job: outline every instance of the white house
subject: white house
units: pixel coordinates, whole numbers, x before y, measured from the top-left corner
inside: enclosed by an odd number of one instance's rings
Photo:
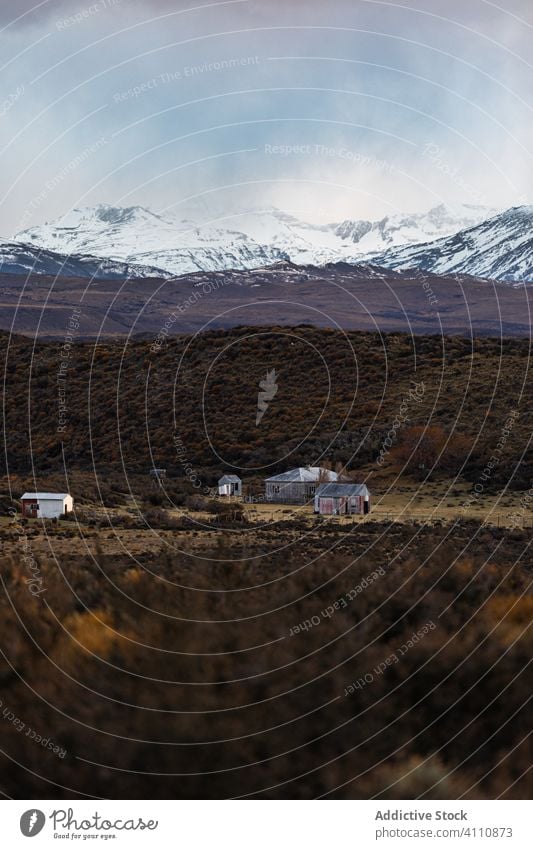
[[[73,499],[70,494],[64,493],[38,492],[32,493],[28,492],[21,496],[21,507],[22,516],[28,518],[57,518],[64,514],[67,514],[73,510]]]
[[[236,475],[223,475],[218,482],[218,494],[222,496],[242,496],[242,480]]]
[[[267,501],[279,503],[305,503],[314,497],[317,487],[323,482],[335,482],[339,480],[339,476],[336,472],[320,467],[307,466],[294,469],[266,479],[265,484],[265,496]]]

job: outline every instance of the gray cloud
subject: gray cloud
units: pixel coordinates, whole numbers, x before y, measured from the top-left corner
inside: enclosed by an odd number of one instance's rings
[[[39,25],[50,16],[56,14],[61,11],[66,7],[66,0],[24,0],[2,0],[0,7],[0,24],[3,28],[10,27],[33,26]]]
[[[0,0],[0,29],[18,17],[3,33],[9,60],[3,75],[4,94],[0,114],[6,145],[0,178],[0,234],[56,217],[72,207],[106,201],[128,205],[135,202],[161,210],[200,196],[208,207],[238,209],[257,205],[257,197],[305,217],[328,221],[351,217],[381,217],[401,204],[402,211],[426,209],[444,200],[470,202],[480,194],[494,207],[527,202],[533,190],[532,160],[529,149],[531,119],[529,80],[524,63],[530,41],[530,28],[509,14],[521,11],[520,0],[507,0],[506,11],[481,0],[446,0],[410,0],[409,9],[360,0],[251,0],[234,4],[207,0],[49,0],[36,6],[29,0]],[[303,145],[309,154],[296,156],[266,155],[266,145]],[[82,152],[104,140],[66,179],[56,179]],[[60,20],[97,6],[101,12],[66,28]],[[427,14],[429,10],[458,20],[453,25]],[[257,56],[258,61],[239,65],[238,59]],[[423,155],[428,146],[438,156]]]
[[[51,19],[61,16],[72,15],[81,12],[85,9],[99,5],[105,6],[106,0],[79,0],[75,3],[70,0],[0,0],[0,27],[5,30],[38,27],[44,25]],[[142,16],[163,14],[169,12],[192,9],[210,4],[210,0],[118,0],[121,10],[126,14],[132,13]],[[234,4],[256,10],[259,8],[257,3],[245,1],[241,4]],[[228,15],[232,15],[231,4],[227,4]]]

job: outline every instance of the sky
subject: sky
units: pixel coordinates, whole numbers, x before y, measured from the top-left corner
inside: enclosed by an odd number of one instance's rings
[[[119,206],[139,205],[203,222],[273,205],[317,224],[353,218],[375,219],[400,212],[423,211],[441,203],[481,205],[496,209],[533,202],[533,60],[529,49],[533,35],[533,4],[528,0],[406,0],[402,3],[373,0],[226,0],[97,0],[93,2],[3,0],[0,9],[1,68],[0,137],[0,237],[9,238],[28,227],[61,217],[73,208],[108,203]]]

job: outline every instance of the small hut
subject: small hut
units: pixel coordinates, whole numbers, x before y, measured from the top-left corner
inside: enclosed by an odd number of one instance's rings
[[[365,484],[331,483],[324,483],[317,488],[314,503],[314,511],[323,515],[346,515],[350,514],[361,515],[370,513],[370,492]]]
[[[162,488],[166,477],[166,469],[160,468],[152,468],[150,471],[150,475],[152,482],[152,486],[155,488]]]
[[[218,482],[218,494],[221,496],[242,496],[242,481],[237,475],[229,474],[221,476]]]
[[[26,492],[21,497],[21,513],[24,518],[48,518],[53,519],[65,516],[73,510],[73,499],[71,495],[67,493],[37,492]]]

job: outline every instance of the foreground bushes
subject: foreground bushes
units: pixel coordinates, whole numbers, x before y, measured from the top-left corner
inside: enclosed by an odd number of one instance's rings
[[[307,798],[325,794],[349,798],[381,795],[385,798],[529,797],[531,760],[528,665],[532,654],[530,575],[514,561],[531,537],[509,540],[472,524],[458,525],[453,538],[439,528],[422,533],[395,526],[384,540],[385,526],[373,522],[342,538],[343,553],[333,551],[330,536],[319,551],[304,535],[301,547],[270,543],[237,548],[230,530],[217,535],[212,550],[196,550],[193,539],[179,534],[166,538],[159,552],[138,557],[94,555],[38,560],[46,592],[36,599],[27,590],[24,562],[2,559],[3,592],[0,603],[2,705],[28,726],[53,739],[67,754],[60,759],[36,745],[7,720],[0,721],[0,748],[5,752],[0,777],[2,792],[24,798],[89,794],[113,798],[162,797],[209,798],[248,795]]]

